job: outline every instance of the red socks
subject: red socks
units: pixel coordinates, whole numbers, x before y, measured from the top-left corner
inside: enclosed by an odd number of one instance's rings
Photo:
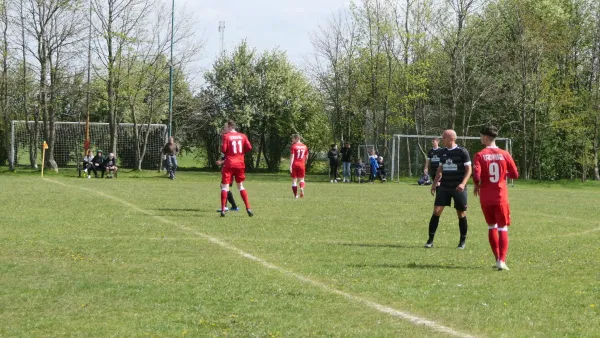
[[[226,206],[227,200],[228,191],[226,190],[221,190],[221,210],[224,211]]]
[[[295,184],[294,186],[293,184],[292,189],[294,196],[297,196],[297,192],[298,188]]]
[[[500,256],[499,251],[499,238],[497,226],[488,226],[488,235],[490,246],[495,257],[497,261],[498,260]]]
[[[508,227],[504,226],[506,227],[503,227],[498,229],[499,241],[499,259],[504,262],[506,261],[506,258],[509,245],[508,232]]]
[[[245,204],[247,210],[251,208],[249,203],[248,196],[248,195],[245,189],[244,189],[240,191],[240,193],[241,197]]]

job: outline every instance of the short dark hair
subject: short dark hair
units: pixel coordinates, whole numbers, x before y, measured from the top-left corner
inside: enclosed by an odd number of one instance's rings
[[[292,135],[292,139],[297,139],[295,138],[300,139],[301,139],[301,138],[300,134],[296,134],[298,133]]]
[[[234,129],[236,128],[236,125],[234,121],[232,120],[228,120],[226,124],[227,124],[227,127]]]
[[[485,135],[491,137],[495,139],[498,135],[498,128],[492,125],[486,125],[488,126],[484,126],[480,131],[480,134]]]

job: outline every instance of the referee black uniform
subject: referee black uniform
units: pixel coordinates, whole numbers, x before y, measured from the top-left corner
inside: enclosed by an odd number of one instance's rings
[[[454,207],[458,212],[463,212],[467,210],[467,191],[466,186],[463,191],[457,191],[457,187],[462,183],[467,172],[467,167],[471,166],[471,160],[468,151],[464,148],[457,145],[450,149],[446,148],[442,149],[439,164],[441,167],[442,176],[440,185],[436,189],[435,206],[451,206],[452,200],[454,203]],[[467,235],[468,227],[466,215],[461,218],[459,213],[459,219],[460,239],[458,248],[462,249],[464,248]],[[429,238],[426,247],[431,248],[433,241],[439,222],[439,216],[433,214],[429,226]]]

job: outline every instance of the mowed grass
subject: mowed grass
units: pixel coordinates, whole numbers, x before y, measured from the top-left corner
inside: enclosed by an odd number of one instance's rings
[[[215,211],[219,203],[218,173],[181,172],[175,182],[153,173],[121,175],[117,180],[83,179],[48,174],[45,181],[36,176],[1,174],[2,197],[0,244],[0,336],[191,336],[284,337],[316,336],[349,337],[435,337],[448,335],[377,310],[334,293],[334,289],[423,318],[473,336],[504,337],[597,337],[600,331],[600,216],[598,187],[519,184],[510,190],[513,222],[508,263],[511,271],[499,272],[491,268],[494,263],[478,201],[471,197],[468,215],[470,228],[466,250],[457,250],[458,227],[454,211],[448,208],[442,216],[434,250],[423,249],[433,202],[427,188],[407,183],[350,184],[319,182],[324,177],[309,177],[306,199],[294,200],[287,177],[249,174],[246,185],[256,217],[231,212],[222,220]],[[242,256],[239,249],[278,267],[274,269]],[[298,275],[323,284],[322,288],[300,279]]]

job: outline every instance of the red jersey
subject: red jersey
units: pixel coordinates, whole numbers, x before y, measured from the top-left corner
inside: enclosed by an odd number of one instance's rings
[[[307,146],[300,142],[296,143],[294,143],[291,147],[291,157],[293,161],[292,166],[295,167],[300,167],[304,168],[308,157],[308,150]]]
[[[223,167],[226,168],[245,168],[244,154],[253,149],[246,135],[242,133],[234,132],[230,132],[223,135],[222,140],[221,151],[224,155],[225,159]]]
[[[507,177],[515,179],[519,176],[514,160],[508,152],[497,147],[488,147],[475,155],[474,164],[473,177],[476,185],[480,186],[480,201],[482,205],[497,205],[508,204],[508,193],[506,181]]]

